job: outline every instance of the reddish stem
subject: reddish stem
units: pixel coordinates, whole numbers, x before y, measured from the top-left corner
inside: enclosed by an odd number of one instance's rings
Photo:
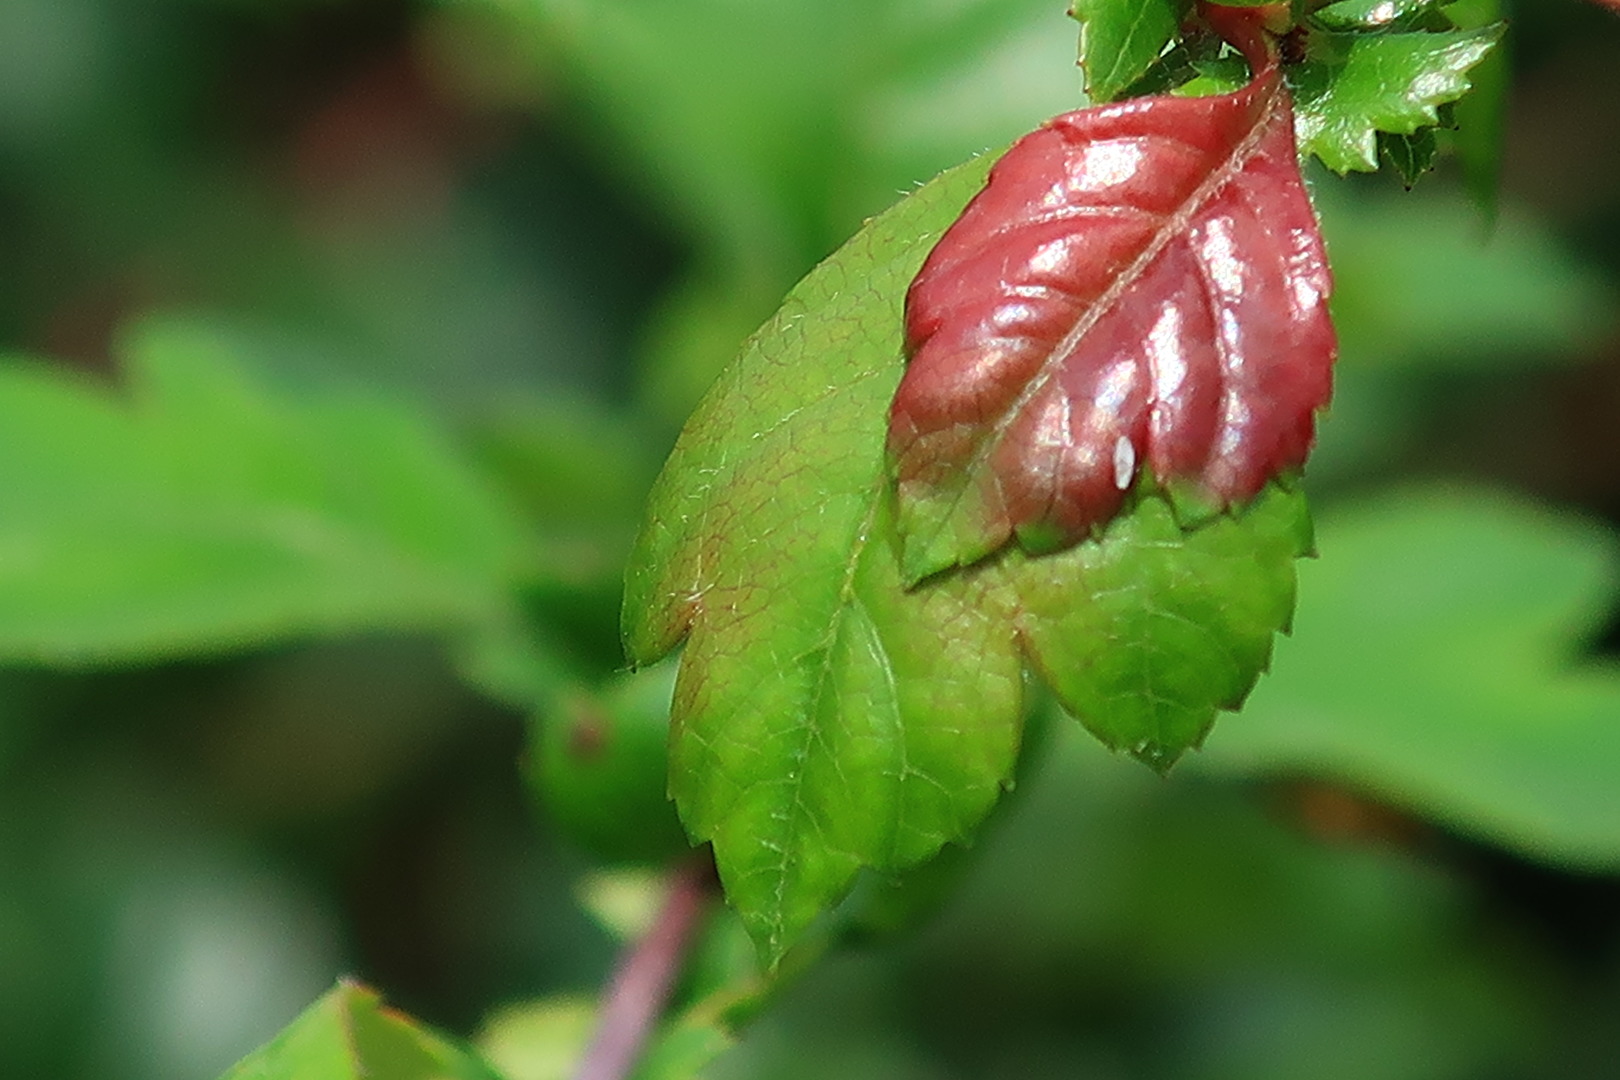
[[[1210,3],[1200,3],[1200,10],[1211,28],[1243,54],[1256,78],[1275,67],[1278,61],[1276,42],[1267,27],[1278,24],[1279,17],[1286,21],[1288,5],[1284,4],[1255,7],[1233,7]]]
[[[713,865],[706,859],[688,862],[673,873],[664,901],[650,930],[624,952],[604,996],[596,1031],[574,1075],[574,1080],[622,1080],[631,1073],[667,1004],[683,959],[716,887]]]

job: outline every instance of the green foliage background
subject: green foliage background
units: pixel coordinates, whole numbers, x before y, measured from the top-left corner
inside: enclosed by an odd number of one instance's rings
[[[13,0],[0,6],[0,824],[0,1076],[208,1079],[279,1030],[347,972],[427,1021],[482,1042],[513,1080],[556,1075],[615,944],[650,886],[637,876],[602,875],[568,837],[667,844],[667,818],[627,840],[592,812],[591,791],[623,792],[668,690],[624,683],[617,625],[621,572],[652,476],[700,392],[797,278],[904,190],[1080,101],[1073,26],[1050,0],[671,0],[162,0]],[[1620,22],[1586,5],[1548,0],[1511,11],[1513,75],[1502,213],[1490,236],[1450,165],[1407,195],[1391,176],[1315,179],[1336,270],[1344,350],[1334,408],[1308,478],[1321,561],[1303,566],[1296,628],[1251,701],[1164,782],[1055,723],[934,918],[919,931],[843,952],[806,974],[705,1074],[715,1077],[1606,1077],[1620,1063],[1620,681],[1613,659],[1620,487],[1620,102],[1611,79]],[[556,776],[558,747],[603,715],[641,734],[601,775]],[[687,997],[743,969],[735,928],[721,921]],[[659,1048],[671,1078],[712,1049],[713,1033],[694,1023]]]

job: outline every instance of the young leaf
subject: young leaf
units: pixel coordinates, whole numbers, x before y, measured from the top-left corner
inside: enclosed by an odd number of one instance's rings
[[[1502,23],[1478,29],[1435,33],[1319,34],[1312,37],[1312,56],[1290,74],[1298,105],[1298,136],[1302,152],[1314,154],[1335,172],[1376,171],[1378,131],[1407,136],[1439,123],[1438,106],[1461,99],[1471,86],[1468,72],[1490,53],[1504,32]]]
[[[972,564],[1010,541],[1040,553],[1073,544],[1113,518],[1144,465],[1157,480],[1187,485],[1219,508],[1253,498],[1271,478],[1302,465],[1312,440],[1315,411],[1327,402],[1335,341],[1325,302],[1331,283],[1315,219],[1299,173],[1287,90],[1275,69],[1234,94],[1194,98],[1160,97],[1064,114],[1018,142],[992,170],[988,184],[930,255],[907,296],[906,330],[911,361],[891,407],[888,447],[896,478],[904,579],[910,584],[952,566]]]
[[[496,1073],[469,1052],[382,1005],[381,999],[373,990],[345,981],[321,998],[270,1042],[231,1069],[221,1080],[367,1080],[375,1077],[390,1080],[500,1080]]]
[[[892,539],[892,498],[884,466],[884,411],[902,374],[902,296],[927,251],[983,181],[987,160],[952,170],[880,217],[801,283],[717,383],[689,424],[655,488],[627,580],[626,639],[633,661],[650,664],[686,639],[672,715],[671,789],[689,833],[712,843],[727,895],[769,961],[775,963],[813,921],[847,891],[861,866],[892,872],[926,861],[947,841],[964,839],[995,801],[1017,758],[1026,663],[1102,738],[1161,766],[1201,738],[1218,708],[1236,705],[1253,682],[1292,606],[1292,561],[1310,542],[1301,498],[1273,487],[1243,513],[1184,530],[1160,496],[1143,490],[1098,540],[1037,560],[1017,552],[907,590]]]
[[[1176,36],[1181,20],[1191,5],[1190,0],[1076,0],[1072,14],[1082,22],[1080,61],[1086,75],[1085,90],[1093,102],[1112,101],[1147,72]]]
[[[190,324],[150,324],[128,349],[126,396],[39,364],[0,364],[0,654],[10,660],[64,662],[143,660],[224,648],[273,638],[366,628],[466,626],[501,611],[523,539],[504,506],[425,418],[393,403],[327,394],[300,400],[259,387],[210,333]]]

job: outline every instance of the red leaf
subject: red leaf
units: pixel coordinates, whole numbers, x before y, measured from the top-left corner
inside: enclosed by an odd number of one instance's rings
[[[1328,401],[1336,340],[1325,306],[1331,283],[1316,220],[1299,172],[1288,91],[1272,65],[1240,92],[1203,98],[1148,98],[1067,113],[1018,141],[993,168],[986,186],[933,250],[907,294],[906,325],[910,362],[891,407],[888,448],[897,482],[904,568],[909,582],[996,551],[1013,536],[1037,553],[1075,543],[1114,517],[1143,464],[1161,481],[1190,486],[1222,508],[1254,497],[1270,478],[1302,465],[1313,440],[1314,412]]]

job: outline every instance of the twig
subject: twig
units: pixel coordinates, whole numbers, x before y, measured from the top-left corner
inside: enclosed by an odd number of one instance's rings
[[[623,1080],[630,1075],[667,1003],[686,951],[716,888],[713,864],[706,858],[686,863],[673,873],[664,902],[648,932],[625,950],[605,993],[596,1031],[575,1073],[574,1080]]]

